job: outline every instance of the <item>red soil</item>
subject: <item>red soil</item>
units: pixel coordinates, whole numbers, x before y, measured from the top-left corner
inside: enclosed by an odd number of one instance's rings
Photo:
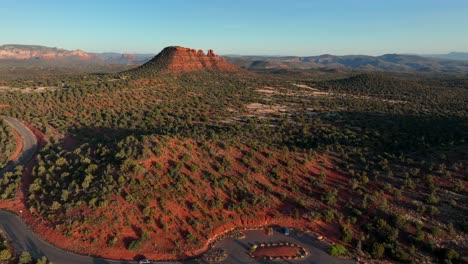
[[[22,217],[24,221],[28,224],[32,222],[34,218],[29,212],[27,208],[26,203],[25,189],[29,188],[30,183],[32,182],[31,173],[33,167],[36,161],[31,161],[25,168],[23,174],[21,183],[16,195],[15,200],[11,201],[4,201],[0,200],[0,209],[5,209],[16,213]],[[36,137],[38,141],[39,147],[45,145],[46,141],[44,134],[29,123],[22,121],[33,133]],[[16,130],[12,129],[16,141],[17,147],[13,156],[17,156],[21,152],[23,145],[23,140],[19,135]]]
[[[12,129],[12,132],[14,136],[16,144],[16,148],[14,152],[12,154],[9,159],[10,161],[12,160],[16,160],[19,156],[20,155],[23,148],[23,141],[21,137],[15,129]]]
[[[258,209],[243,215],[235,211],[222,209],[212,210],[204,203],[197,203],[200,209],[191,211],[186,205],[201,200],[194,193],[202,194],[203,199],[210,200],[217,195],[226,201],[230,199],[227,194],[204,184],[202,169],[214,173],[219,173],[210,166],[215,160],[191,140],[171,139],[163,143],[162,154],[158,158],[151,152],[150,157],[139,162],[145,167],[147,172],[164,174],[186,153],[190,153],[190,159],[181,172],[189,178],[189,182],[203,182],[200,186],[188,183],[186,188],[193,189],[184,197],[168,197],[162,212],[157,198],[149,199],[146,207],[151,208],[151,217],[143,216],[141,207],[136,203],[129,202],[120,196],[111,198],[110,206],[99,208],[90,208],[86,205],[67,211],[68,219],[76,219],[84,215],[92,219],[103,219],[98,223],[80,223],[72,228],[72,233],[65,236],[65,229],[63,225],[54,225],[36,212],[30,212],[25,205],[27,198],[24,191],[28,189],[31,179],[32,163],[27,167],[24,174],[22,186],[18,192],[16,201],[11,202],[0,202],[0,207],[11,210],[22,216],[23,220],[40,236],[55,245],[68,251],[107,258],[131,260],[140,255],[157,260],[169,260],[196,256],[201,254],[208,249],[209,243],[219,236],[238,227],[261,227],[271,225],[291,226],[312,230],[324,236],[339,237],[339,227],[335,224],[330,224],[319,220],[313,221],[303,218],[298,219],[290,216],[296,206],[290,202],[284,202],[276,198],[271,198],[271,206]],[[249,161],[253,167],[265,168],[249,176],[261,185],[272,185],[265,174],[269,167],[278,165],[281,160],[291,160],[294,164],[288,168],[287,177],[291,177],[298,186],[307,186],[310,177],[317,177],[320,165],[313,161],[302,158],[295,153],[272,153],[268,158],[257,152]],[[231,160],[232,168],[222,176],[240,178],[248,172],[248,168],[239,161],[250,149],[245,146],[223,149],[211,144],[210,149],[218,157],[226,157]],[[151,239],[143,244],[140,250],[130,251],[125,248],[127,244],[140,236],[142,231],[149,232]],[[187,223],[190,218],[206,221],[213,227],[209,229],[204,224],[196,229]],[[345,181],[344,176],[327,171],[330,183]],[[26,124],[34,133],[40,142],[47,140],[44,134],[30,125]],[[139,181],[148,181],[152,185],[155,178],[148,178],[144,175],[132,175]],[[107,247],[107,241],[115,235],[119,239],[114,247]],[[201,242],[198,244],[190,243],[186,237],[189,232]],[[197,172],[191,172],[186,166],[190,164],[198,164],[200,168]],[[272,184],[273,192],[293,192]],[[172,186],[173,182],[162,182],[161,187]],[[162,221],[168,226],[165,230],[158,221]],[[253,191],[261,193],[260,187],[254,187]],[[154,164],[160,164],[162,168],[155,168]],[[126,186],[125,191],[131,193]],[[311,192],[318,192],[314,188]]]
[[[294,256],[298,253],[298,249],[297,247],[289,246],[277,246],[275,247],[265,247],[256,249],[252,254],[255,257],[283,257]]]
[[[29,123],[25,121],[22,122],[26,125],[24,126],[28,127],[31,130],[36,137],[37,139],[38,145],[38,149],[42,146],[46,144],[46,143],[49,139],[48,138],[45,134]]]

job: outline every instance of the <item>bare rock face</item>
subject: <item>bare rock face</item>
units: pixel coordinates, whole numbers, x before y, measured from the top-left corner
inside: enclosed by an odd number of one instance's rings
[[[0,59],[19,59],[23,60],[32,59],[47,59],[49,60],[66,58],[87,59],[93,58],[94,56],[81,50],[76,50],[70,51],[62,49],[54,48],[50,48],[41,46],[25,45],[4,45],[0,47]]]
[[[131,61],[136,60],[136,55],[134,54],[129,54],[125,53],[121,55],[121,59],[123,59]]]
[[[207,56],[212,57],[218,56],[217,55],[213,53],[215,52],[211,49],[209,50],[208,51]]]
[[[238,71],[240,69],[233,65],[227,63],[224,59],[220,59],[219,56],[215,54],[213,50],[209,50],[206,55],[202,50],[198,50],[177,46],[171,46],[164,49],[150,61],[140,67],[141,69],[154,70],[158,72],[175,73],[179,73],[199,71]]]

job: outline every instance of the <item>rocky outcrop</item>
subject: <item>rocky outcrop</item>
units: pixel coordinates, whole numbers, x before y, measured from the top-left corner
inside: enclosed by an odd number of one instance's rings
[[[136,59],[136,55],[134,54],[129,54],[125,53],[121,55],[121,59],[124,59],[130,61],[135,61]]]
[[[0,59],[18,59],[22,60],[33,59],[46,59],[50,60],[57,59],[69,58],[82,59],[91,59],[95,57],[94,55],[87,53],[81,50],[76,50],[70,51],[62,49],[56,48],[52,48],[40,46],[26,45],[2,45],[0,48]]]
[[[215,54],[213,50],[209,50],[206,55],[202,50],[198,50],[177,46],[171,46],[164,49],[151,60],[135,70],[156,73],[180,73],[200,71],[236,71],[240,70],[239,68],[226,62],[224,59]]]

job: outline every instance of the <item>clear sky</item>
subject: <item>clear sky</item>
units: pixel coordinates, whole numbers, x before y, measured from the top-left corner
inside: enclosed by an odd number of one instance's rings
[[[468,51],[468,0],[0,0],[0,44],[34,44],[95,52],[109,51],[135,53],[158,53],[164,46],[178,45],[205,50],[211,48],[221,54],[297,55],[338,54],[364,54],[377,55],[387,53],[444,53],[452,51]]]

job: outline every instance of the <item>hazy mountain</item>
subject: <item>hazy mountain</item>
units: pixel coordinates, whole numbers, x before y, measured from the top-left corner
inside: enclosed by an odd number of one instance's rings
[[[155,56],[155,54],[137,54],[121,53],[108,52],[104,53],[95,53],[93,54],[105,61],[112,63],[134,63],[141,64],[146,62]]]
[[[352,69],[374,71],[417,72],[468,74],[468,53],[453,52],[445,55],[414,55],[388,54],[380,56],[354,55],[338,56],[327,54],[316,56],[246,56],[238,55],[224,56],[227,62],[250,70],[281,69],[328,69],[332,70],[339,69]],[[106,65],[112,64],[125,65],[141,65],[151,60],[155,54],[131,54],[106,52],[108,53],[90,53],[80,50],[67,50],[59,48],[34,45],[25,45],[10,44],[0,46],[0,66],[25,66],[32,65],[41,66]],[[192,60],[181,60],[181,64],[192,63]],[[185,57],[179,55],[179,59]]]
[[[21,60],[29,62],[33,60],[36,61],[44,61],[43,64],[54,64],[54,61],[61,64],[68,63],[77,63],[104,64],[108,63],[115,64],[141,64],[152,58],[155,54],[143,54],[109,53],[90,53],[80,50],[72,50],[72,51],[54,47],[49,47],[34,45],[7,44],[0,46],[0,60]]]
[[[454,60],[461,60],[468,61],[468,52],[450,52],[452,53],[444,54],[438,54],[420,55],[426,57],[438,58]]]
[[[325,68],[330,69],[345,68],[378,71],[418,72],[456,73],[468,73],[468,61],[463,61],[435,58],[430,58],[414,55],[387,54],[380,56],[354,55],[338,56],[326,54],[318,56],[298,57],[294,56],[276,57],[250,56],[239,56],[226,58],[229,62],[244,68],[253,70],[270,69],[321,69]]]
[[[78,59],[87,60],[94,59],[94,56],[81,50],[75,50],[71,51],[54,47],[55,48],[33,45],[28,45],[8,44],[0,46],[0,59],[17,59],[21,60],[36,59],[46,59],[50,60],[59,59]]]

